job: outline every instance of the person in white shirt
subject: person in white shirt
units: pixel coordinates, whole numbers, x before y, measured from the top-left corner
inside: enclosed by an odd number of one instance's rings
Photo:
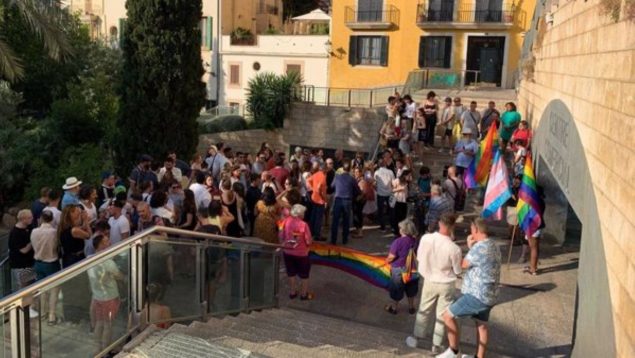
[[[115,200],[110,207],[110,212],[111,216],[108,221],[108,223],[110,226],[110,242],[114,245],[121,241],[127,239],[130,235],[130,224],[128,220],[125,215],[122,215],[122,210],[126,202],[119,200]]]
[[[385,162],[381,161],[379,169],[375,172],[374,177],[376,188],[378,209],[377,214],[381,230],[385,232],[386,226],[386,218],[390,218],[392,209],[389,204],[389,199],[392,194],[393,189],[392,184],[395,179],[394,172],[387,168]]]
[[[31,232],[30,241],[33,247],[35,263],[34,268],[36,275],[36,280],[41,280],[61,270],[58,251],[59,246],[59,242],[57,238],[57,230],[52,226],[53,218],[52,211],[44,209],[40,217],[42,224]],[[50,308],[55,308],[57,304],[59,286],[52,289],[44,295],[49,308],[48,312],[48,324],[52,326],[58,323],[56,316],[56,310]]]
[[[426,234],[421,238],[417,252],[418,270],[424,281],[421,298],[414,329],[414,336],[409,336],[406,340],[406,344],[410,347],[415,348],[419,346],[421,340],[427,336],[427,331],[431,318],[435,320],[432,342],[432,351],[435,355],[444,351],[442,344],[446,332],[442,316],[443,312],[454,301],[455,287],[455,282],[461,271],[461,262],[462,256],[460,247],[453,242],[452,234],[456,218],[453,214],[442,214],[439,223],[439,230],[434,233]]]
[[[175,166],[175,160],[171,157],[167,157],[164,162],[164,167],[161,168],[157,176],[158,182],[161,183],[165,176],[169,181],[170,177],[180,183],[182,182],[182,171]]]
[[[189,188],[194,194],[195,198],[195,202],[197,207],[197,209],[201,207],[208,207],[211,201],[211,195],[205,185],[206,175],[202,172],[197,172],[195,179],[195,183],[191,184]]]
[[[49,203],[47,207],[44,208],[43,211],[48,210],[53,214],[53,220],[50,224],[56,229],[59,224],[62,212],[58,209],[61,197],[60,191],[56,189],[51,189],[48,194]]]
[[[473,139],[474,138],[478,140],[480,132],[478,126],[481,120],[481,114],[477,110],[477,101],[472,101],[469,106],[469,110],[463,112],[461,116],[461,125],[463,129],[468,128],[471,130],[474,135]]]

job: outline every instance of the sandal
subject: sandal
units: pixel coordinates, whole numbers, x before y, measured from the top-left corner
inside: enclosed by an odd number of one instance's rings
[[[408,312],[410,313],[408,314],[412,314],[411,315],[416,313],[418,311],[414,308],[410,308]]]
[[[387,304],[389,305],[385,305],[384,310],[389,313],[395,315],[397,314],[397,310],[391,305]]]
[[[314,296],[312,293],[308,293],[305,295],[300,296],[300,300],[304,301],[311,300],[315,297]]]
[[[53,320],[48,320],[47,323],[48,326],[53,326],[57,325],[57,324],[62,322],[60,318],[57,318]]]
[[[533,276],[537,276],[537,271],[534,271],[532,272],[529,267],[526,267],[523,271],[523,273],[526,273]]]
[[[296,298],[297,298],[298,294],[297,292],[292,294],[290,292],[289,297],[289,299],[293,299],[292,300]]]

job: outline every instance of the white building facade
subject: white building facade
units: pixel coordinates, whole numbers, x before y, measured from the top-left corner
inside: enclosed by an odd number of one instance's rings
[[[222,36],[220,53],[222,65],[220,76],[220,105],[227,106],[245,105],[249,80],[261,73],[270,72],[281,75],[293,71],[299,72],[304,80],[303,84],[318,87],[327,87],[328,79],[328,51],[327,44],[329,40],[329,35],[258,35],[254,45],[232,45],[230,36]]]

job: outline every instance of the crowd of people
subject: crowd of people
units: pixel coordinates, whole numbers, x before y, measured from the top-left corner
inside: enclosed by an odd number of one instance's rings
[[[484,221],[474,220],[468,244],[470,251],[461,261],[461,252],[453,241],[454,213],[464,210],[467,193],[462,176],[478,150],[478,142],[493,128],[498,128],[501,150],[507,152],[513,168],[520,168],[531,143],[531,131],[510,102],[502,116],[492,101],[483,112],[478,112],[476,101],[465,107],[459,98],[445,98],[441,107],[434,92],[419,106],[410,96],[391,96],[386,107],[387,118],[380,131],[380,153],[373,161],[360,151],[348,158],[340,148],[331,155],[325,155],[325,150],[296,147],[288,154],[265,143],[254,153],[236,152],[226,143],[210,144],[205,154],[196,154],[187,163],[171,151],[158,161],[146,154],[139,156],[137,165],[125,176],[104,172],[98,185],[91,185],[71,176],[60,188],[43,188],[31,208],[18,212],[18,221],[10,235],[10,263],[17,290],[101,251],[155,225],[166,226],[234,237],[253,237],[268,243],[281,244],[290,287],[289,299],[313,300],[308,281],[310,272],[309,249],[313,241],[327,241],[333,245],[348,245],[349,237],[362,238],[364,225],[374,221],[381,231],[397,238],[391,247],[387,262],[392,268],[393,280],[386,312],[397,313],[399,301],[406,295],[411,315],[417,313],[417,328],[407,344],[416,347],[432,314],[436,314],[433,350],[439,351],[444,334],[444,324],[448,327],[449,349],[443,357],[454,357],[458,348],[455,317],[470,316],[477,318],[480,342],[487,342],[486,320],[496,298],[500,263]],[[115,316],[120,302],[116,281],[121,277],[121,267],[112,262],[87,276],[94,296],[91,305],[96,320],[107,324],[92,325],[95,330],[108,331],[108,319]],[[420,274],[425,280],[419,310],[413,302],[420,284],[401,280],[409,252],[417,253]],[[451,153],[454,162],[441,173],[434,173],[420,162],[432,150]],[[463,297],[453,303],[454,281],[464,268]],[[537,237],[532,243],[530,273],[537,273]],[[54,309],[48,309],[48,323],[53,326],[59,321]],[[156,305],[161,291],[159,281],[152,283]],[[54,293],[49,296],[49,307],[55,307],[58,295]],[[222,269],[217,268],[209,277],[217,280]],[[435,136],[441,137],[441,146],[435,146]],[[427,233],[420,240],[417,233]]]

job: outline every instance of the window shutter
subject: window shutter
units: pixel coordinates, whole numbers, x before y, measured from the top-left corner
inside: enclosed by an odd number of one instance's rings
[[[381,52],[380,65],[383,66],[388,66],[388,59],[389,41],[389,37],[385,36],[386,37],[382,37],[382,43]]]
[[[425,44],[426,38],[422,36],[423,37],[420,37],[419,51],[418,64],[419,68],[422,68],[426,67],[425,60]]]
[[[120,18],[119,21],[119,44],[121,48],[123,45],[124,38],[126,29],[126,19],[124,18]]]
[[[351,36],[350,38],[349,51],[349,65],[354,66],[360,63],[359,59],[358,58],[358,37],[356,36]]]
[[[451,58],[452,44],[452,37],[445,37],[444,61],[444,67],[447,68],[451,68],[451,64],[450,62]]]
[[[205,45],[208,49],[212,50],[212,35],[213,33],[212,28],[213,18],[211,17],[207,17],[206,20],[206,41]]]

